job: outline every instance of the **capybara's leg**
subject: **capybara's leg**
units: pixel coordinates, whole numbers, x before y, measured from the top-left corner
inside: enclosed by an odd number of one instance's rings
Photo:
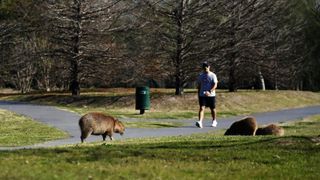
[[[107,133],[103,134],[102,133],[103,141],[107,140],[106,139]]]
[[[92,130],[87,131],[85,130],[81,132],[81,138],[80,136],[81,139],[82,144],[86,138],[92,133]]]
[[[112,139],[113,141],[113,133],[111,132],[109,133],[108,134],[108,135],[111,141]]]

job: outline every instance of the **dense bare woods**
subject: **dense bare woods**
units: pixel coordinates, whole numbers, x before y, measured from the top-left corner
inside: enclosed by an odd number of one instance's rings
[[[206,1],[182,0],[127,0],[123,1],[115,0],[99,0],[95,1],[81,0],[43,0],[39,1],[31,0],[22,1],[13,0],[1,1],[0,14],[0,43],[1,59],[0,86],[18,89],[24,93],[34,90],[69,90],[74,95],[79,95],[82,87],[134,87],[140,85],[148,85],[154,87],[170,87],[176,89],[175,94],[182,95],[185,87],[194,87],[194,82],[200,70],[200,65],[203,60],[207,60],[212,63],[212,68],[218,75],[220,82],[220,88],[226,88],[230,91],[236,91],[240,88],[271,89],[288,89],[319,90],[320,85],[318,73],[319,61],[319,32],[319,4],[314,0],[305,1],[273,0],[269,1],[259,0]]]

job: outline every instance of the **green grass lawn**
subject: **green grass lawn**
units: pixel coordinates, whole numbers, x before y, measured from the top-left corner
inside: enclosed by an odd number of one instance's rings
[[[286,136],[282,137],[266,136],[246,137],[232,136],[226,137],[222,136],[223,131],[187,136],[168,137],[152,139],[141,139],[117,140],[113,142],[88,144],[57,148],[31,150],[7,151],[0,153],[0,179],[318,179],[320,175],[320,138],[319,134],[320,122],[320,115],[293,123],[283,124]]]
[[[1,122],[0,131],[0,146],[15,146],[30,145],[46,141],[68,137],[67,133],[34,121],[29,118],[22,116],[16,114],[12,112],[0,109],[0,124]]]
[[[104,143],[88,143],[57,148],[7,151],[0,151],[0,179],[318,179],[320,175],[320,115],[293,122],[280,125],[285,129],[285,137],[264,136],[248,137],[231,136],[223,137],[224,130],[211,133],[172,137],[120,140]],[[146,127],[172,127],[179,126],[179,123],[166,123],[158,124],[152,121],[144,122],[149,118],[194,118],[197,113],[197,99],[193,90],[180,97],[171,95],[170,92],[153,92],[152,99],[152,109],[142,116],[137,114],[134,109],[134,97],[131,92],[114,92],[93,93],[88,92],[78,98],[62,94],[16,96],[2,96],[2,99],[12,99],[29,102],[54,105],[83,114],[89,111],[101,111],[121,117],[129,117],[140,118],[139,122],[143,122]],[[220,117],[281,109],[320,104],[320,93],[288,91],[268,91],[264,92],[246,91],[235,93],[229,93],[221,91],[218,95],[218,108]],[[66,137],[65,133],[33,121],[27,118],[4,110],[0,110],[0,146],[17,146],[41,142]],[[132,122],[125,125],[132,127],[139,126],[139,123]]]
[[[18,146],[31,145],[47,141],[65,138],[69,135],[65,132],[52,127],[48,127],[47,125],[40,123],[29,118],[9,111],[0,109],[0,124],[1,122],[0,131],[0,146]],[[124,123],[127,128],[137,127],[140,128],[160,128],[179,127],[183,125],[183,123],[177,122],[169,122],[163,121],[163,122],[151,120],[139,120],[137,121],[130,121]]]

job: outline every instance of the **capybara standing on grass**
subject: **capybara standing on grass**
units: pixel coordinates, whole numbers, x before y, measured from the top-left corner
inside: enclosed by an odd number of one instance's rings
[[[258,128],[256,132],[256,135],[268,135],[283,136],[284,134],[284,130],[283,128],[278,126],[274,124],[271,124],[265,127],[259,128]]]
[[[256,132],[257,128],[257,123],[255,118],[253,117],[247,117],[245,118],[235,122],[231,125],[229,129],[228,128],[224,135],[252,135],[254,136]]]
[[[115,118],[111,116],[100,113],[95,112],[93,113],[89,113],[81,117],[79,121],[80,131],[81,129],[81,142],[84,142],[84,138],[85,139],[90,135],[102,135],[104,142],[107,136],[109,136],[112,141],[113,139],[113,133],[119,133],[123,135],[125,128],[122,122]]]

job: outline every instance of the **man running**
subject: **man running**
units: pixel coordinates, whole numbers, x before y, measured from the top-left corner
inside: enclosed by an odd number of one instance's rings
[[[218,82],[216,74],[210,71],[210,66],[206,60],[202,65],[203,71],[199,76],[197,81],[198,85],[197,87],[198,91],[199,101],[200,108],[199,109],[199,121],[196,122],[196,126],[200,128],[202,128],[203,127],[202,122],[204,118],[204,113],[205,107],[209,107],[211,111],[212,118],[212,122],[211,127],[216,127],[217,125],[216,115],[215,100],[215,94],[216,96],[215,90],[217,87]]]

